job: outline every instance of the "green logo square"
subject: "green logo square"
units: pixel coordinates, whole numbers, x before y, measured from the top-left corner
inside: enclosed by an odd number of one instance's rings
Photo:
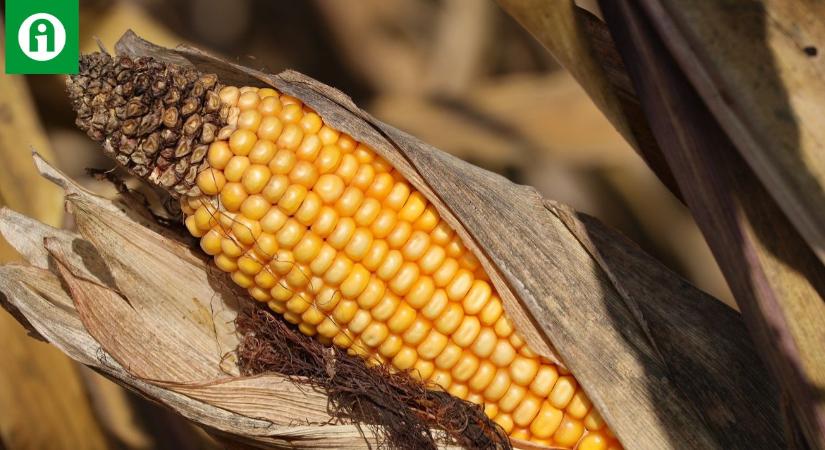
[[[79,0],[7,0],[5,6],[5,74],[74,74],[78,73],[79,51]]]

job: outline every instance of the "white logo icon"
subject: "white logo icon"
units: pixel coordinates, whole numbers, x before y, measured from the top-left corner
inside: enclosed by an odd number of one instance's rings
[[[48,61],[54,59],[64,48],[66,41],[66,32],[62,23],[53,15],[46,13],[36,13],[25,19],[18,30],[18,42],[21,49],[25,55],[34,60],[39,61]]]

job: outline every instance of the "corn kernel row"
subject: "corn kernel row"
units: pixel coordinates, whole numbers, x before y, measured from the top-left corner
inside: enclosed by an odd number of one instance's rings
[[[269,89],[225,87],[220,93],[221,101],[231,106],[228,126],[210,146],[207,156],[209,167],[198,174],[197,183],[203,195],[182,199],[188,230],[200,239],[203,250],[214,257],[215,264],[256,299],[298,326],[301,332],[346,349],[372,363],[385,362],[445,389],[453,395],[485,406],[485,413],[513,437],[556,446],[591,450],[620,447],[572,375],[533,353],[516,333],[479,262],[429,202],[395,170],[368,147],[325,124],[321,117],[296,99]]]

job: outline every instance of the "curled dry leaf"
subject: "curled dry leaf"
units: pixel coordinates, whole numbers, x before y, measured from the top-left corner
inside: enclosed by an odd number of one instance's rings
[[[597,221],[542,198],[537,192],[459,160],[369,116],[342,93],[295,72],[269,75],[229,63],[191,48],[162,49],[129,32],[116,45],[119,55],[146,56],[216,74],[224,83],[274,87],[314,108],[330,125],[371,146],[432,203],[480,261],[504,301],[507,312],[532,348],[548,358],[565,361],[627,449],[675,448],[692,441],[711,447],[755,446],[780,440],[778,394],[765,373],[737,313],[684,281]],[[216,300],[230,317],[237,301],[222,283],[214,284],[205,263],[179,243],[145,229],[52,171],[52,176],[70,192],[67,199],[78,217],[80,236],[97,254],[92,258],[65,244],[75,242],[64,232],[41,229],[39,236],[57,236],[46,243],[51,259],[44,257],[44,249],[26,249],[30,262],[54,262],[56,272],[76,296],[74,304],[49,267],[3,267],[0,287],[38,332],[70,355],[132,386],[209,429],[233,435],[236,440],[261,444],[289,444],[305,448],[361,448],[367,446],[354,425],[316,425],[329,418],[322,393],[304,393],[275,374],[249,379],[219,371],[223,351],[232,350],[231,333],[218,332],[214,313]],[[55,288],[46,296],[28,286],[25,272],[34,272]],[[89,260],[100,259],[109,273],[93,272]],[[10,234],[11,241],[35,247],[33,239]],[[114,317],[133,322],[119,330],[108,324]],[[26,220],[7,212],[0,223]],[[4,234],[24,226],[2,225]],[[139,350],[151,344],[152,355]]]

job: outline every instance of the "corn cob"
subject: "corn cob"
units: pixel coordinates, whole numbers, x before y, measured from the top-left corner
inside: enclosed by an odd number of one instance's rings
[[[179,196],[186,226],[219,269],[230,274],[233,281],[306,334],[345,349],[372,364],[386,363],[443,389],[453,395],[484,406],[484,412],[512,437],[565,448],[588,450],[621,448],[572,374],[532,352],[505,315],[501,301],[480,264],[426,198],[368,146],[326,124],[318,114],[297,99],[268,88],[218,86],[215,78],[144,59],[111,61],[108,55],[93,55],[81,60],[81,76],[69,81],[69,90],[79,114],[78,124],[97,140],[105,140],[104,148],[128,169]],[[106,83],[95,84],[94,79],[104,77],[129,85],[112,99]],[[101,104],[121,108],[113,115],[101,115]],[[201,107],[181,115],[187,103]],[[140,120],[130,118],[129,109],[143,115]],[[132,130],[118,120],[133,120]]]

